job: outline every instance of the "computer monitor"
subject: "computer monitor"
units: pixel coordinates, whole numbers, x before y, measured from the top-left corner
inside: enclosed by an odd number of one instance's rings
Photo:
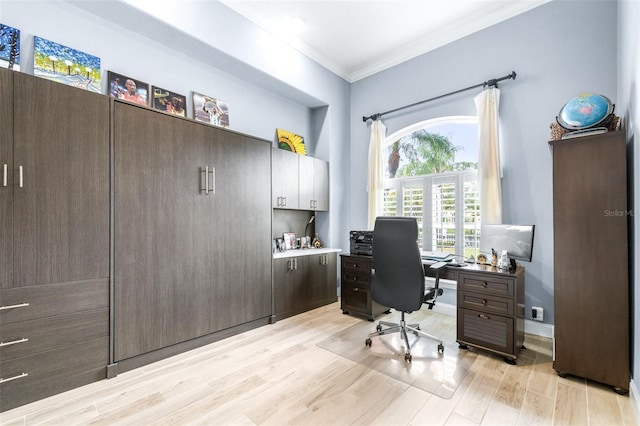
[[[510,258],[524,261],[531,262],[532,258],[535,225],[526,225],[494,224],[492,225],[481,225],[480,236],[480,252],[487,255],[491,255],[491,249],[494,249],[500,257],[502,250],[506,250]]]

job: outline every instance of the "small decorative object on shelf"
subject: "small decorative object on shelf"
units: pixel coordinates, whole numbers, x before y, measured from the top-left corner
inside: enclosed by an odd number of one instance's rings
[[[318,233],[316,233],[314,238],[312,244],[314,248],[321,248],[324,246],[319,238]]]

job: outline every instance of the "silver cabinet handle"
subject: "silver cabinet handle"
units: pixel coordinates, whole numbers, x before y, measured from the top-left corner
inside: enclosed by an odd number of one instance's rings
[[[216,191],[216,182],[215,167],[212,167],[210,172],[212,175],[212,182],[211,191],[209,192],[213,192],[214,195]]]
[[[3,186],[6,187],[7,187],[7,164],[4,164],[3,167]]]
[[[19,187],[22,188],[23,188],[23,166],[19,166]]]
[[[7,342],[0,342],[0,347],[8,346],[21,343],[27,342],[30,339],[26,338],[21,338],[23,339],[19,339]]]
[[[5,310],[29,306],[29,303],[23,303],[19,304],[4,306],[0,306],[0,311]]]
[[[208,195],[209,193],[209,168],[207,165],[205,168],[205,195]]]
[[[18,379],[28,376],[28,373],[24,372],[21,374],[16,376],[10,377],[6,379],[2,378],[0,378],[0,384],[3,383]]]
[[[286,207],[287,202],[287,198],[288,197],[284,196],[282,198],[282,207]]]

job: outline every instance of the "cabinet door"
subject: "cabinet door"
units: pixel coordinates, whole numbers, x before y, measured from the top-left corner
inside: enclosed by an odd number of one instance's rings
[[[12,249],[13,237],[13,215],[12,211],[13,201],[13,182],[12,178],[13,162],[13,96],[12,77],[13,73],[4,68],[0,68],[0,192],[0,289],[10,287],[13,279],[13,253]]]
[[[272,149],[272,206],[275,208],[297,209],[299,205],[299,199],[298,166],[299,154],[293,153],[280,149]]]
[[[313,210],[314,190],[314,160],[312,157],[300,156],[298,165],[299,189],[299,208],[302,210]]]
[[[215,168],[215,192],[210,198],[213,208],[205,226],[211,227],[213,234],[211,262],[212,296],[210,315],[212,331],[216,331],[271,315],[271,238],[270,161],[271,147],[268,143],[242,135],[214,128],[207,128],[207,141],[213,149],[212,163]]]
[[[274,274],[274,314],[277,320],[279,320],[302,312],[306,309],[308,298],[302,277],[307,261],[305,257],[294,257],[296,258],[276,259],[273,262]]]
[[[211,274],[209,254],[214,241],[212,227],[215,218],[211,213],[215,198],[204,193],[205,167],[214,164],[204,136],[206,126],[127,104],[115,102],[114,121],[114,169],[115,305],[115,348],[116,360],[121,360],[209,333],[209,307]]]
[[[322,211],[329,211],[329,163],[325,161],[317,159],[314,159],[313,170],[314,168],[313,188],[315,203],[315,210]]]
[[[310,306],[314,308],[337,301],[337,256],[334,252],[325,254],[310,256],[309,272],[306,276],[310,289]]]
[[[107,97],[20,73],[14,73],[14,165],[13,169],[14,199],[13,215],[14,227],[14,286],[24,286],[75,281],[108,277],[109,259],[109,101]]]

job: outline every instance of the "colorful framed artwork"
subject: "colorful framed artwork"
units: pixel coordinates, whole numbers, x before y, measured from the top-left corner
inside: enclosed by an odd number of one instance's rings
[[[297,153],[301,155],[307,155],[303,137],[292,132],[281,129],[276,129],[277,137],[278,148],[286,150]]]
[[[108,71],[109,92],[109,96],[141,105],[148,106],[149,104],[148,100],[149,88],[148,84],[139,80],[129,77],[110,71]]]
[[[20,30],[0,23],[0,66],[6,68],[19,71],[20,69]]]
[[[186,117],[186,96],[181,95],[158,87],[152,86],[152,107],[158,110],[182,117]]]
[[[51,41],[34,35],[34,75],[47,79],[59,82],[71,86],[80,88],[101,94],[101,79],[100,58]]]
[[[229,128],[229,113],[227,104],[223,101],[195,92],[192,93],[193,107],[193,118],[194,120],[210,124],[220,127]]]

